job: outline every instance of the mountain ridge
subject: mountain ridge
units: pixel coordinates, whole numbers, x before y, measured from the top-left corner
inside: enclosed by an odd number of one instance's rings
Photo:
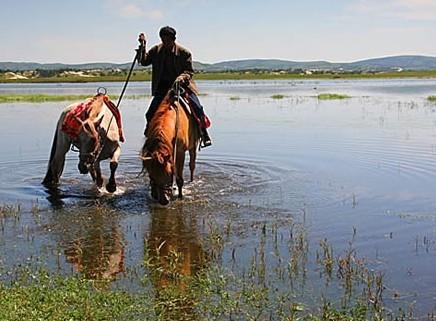
[[[257,70],[293,70],[297,69],[308,70],[343,71],[374,71],[397,70],[436,70],[436,57],[420,55],[400,55],[396,56],[391,56],[367,59],[344,63],[338,62],[331,62],[322,60],[316,61],[296,61],[280,59],[251,59],[231,60],[214,63],[204,63],[193,61],[194,69],[199,71],[210,72]],[[130,68],[131,63],[114,63],[100,62],[76,64],[52,63],[16,62],[0,62],[0,71],[7,71],[50,70],[60,70],[64,69],[77,70],[102,70],[120,69],[124,70]],[[137,66],[136,69],[143,68]]]

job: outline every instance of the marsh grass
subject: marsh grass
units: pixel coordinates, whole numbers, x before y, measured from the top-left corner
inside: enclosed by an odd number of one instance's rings
[[[277,100],[285,98],[287,96],[280,94],[275,94],[270,97],[273,99],[279,99]]]
[[[6,204],[2,204],[4,205],[0,205],[0,219],[3,218],[14,217],[14,218],[18,217],[21,211],[21,205],[19,204],[14,205]]]
[[[317,98],[320,100],[329,100],[346,99],[350,98],[352,97],[344,94],[326,93],[321,93],[323,94],[318,94]]]
[[[231,96],[229,99],[234,101],[242,99],[238,96]]]
[[[61,320],[141,320],[148,318],[147,311],[151,311],[147,304],[151,300],[146,296],[137,296],[121,291],[114,290],[108,291],[102,291],[98,290],[94,281],[71,276],[67,277],[51,274],[45,271],[32,272],[22,268],[18,273],[19,277],[8,285],[0,283],[0,320],[11,321],[30,320],[28,321],[50,320],[54,321]]]
[[[307,305],[298,301],[298,294],[291,289],[278,289],[269,279],[268,270],[263,270],[265,251],[261,249],[257,250],[257,258],[253,259],[252,272],[241,276],[227,269],[215,265],[192,275],[180,274],[180,268],[183,257],[182,253],[172,252],[165,256],[151,257],[152,250],[146,247],[144,255],[144,287],[142,291],[132,293],[113,288],[101,281],[94,281],[78,276],[62,276],[39,269],[35,272],[33,268],[21,267],[12,273],[15,277],[8,282],[0,282],[0,320],[8,321],[71,320],[157,320],[285,320],[289,321],[306,320],[316,321],[320,320],[343,321],[383,320],[385,315],[381,304],[375,311],[373,299],[381,285],[376,285],[377,279],[371,279],[372,275],[368,268],[366,280],[353,268],[354,252],[337,257],[337,263],[346,259],[348,263],[335,264],[333,275],[339,275],[343,278],[351,277],[351,283],[364,282],[369,279],[364,287],[366,291],[362,297],[355,297],[338,306],[324,297],[319,307]],[[306,251],[307,247],[303,234],[298,234],[291,250]],[[158,262],[165,259],[169,268],[164,270]],[[323,260],[320,264],[330,265],[329,261]],[[325,239],[324,249],[330,247]],[[267,234],[261,243],[267,241]],[[162,278],[167,281],[162,285]],[[305,255],[296,254],[300,257]],[[299,268],[300,274],[303,269]]]
[[[47,271],[43,262],[39,265],[20,266],[8,272],[0,268],[0,320],[10,321],[71,320],[157,320],[284,320],[288,321],[307,320],[316,321],[320,320],[339,321],[388,320],[393,318],[383,306],[384,282],[383,275],[369,268],[366,261],[358,256],[354,244],[357,232],[354,228],[352,237],[345,249],[335,251],[327,239],[320,240],[315,261],[311,254],[309,241],[305,228],[293,223],[289,230],[284,231],[280,224],[257,223],[250,252],[245,252],[240,259],[238,250],[231,253],[232,266],[227,266],[225,261],[230,259],[229,246],[238,232],[238,226],[228,221],[220,223],[211,219],[204,223],[204,234],[200,242],[205,254],[198,262],[199,266],[186,269],[185,261],[193,253],[185,253],[180,248],[168,246],[165,241],[149,242],[149,236],[144,239],[143,261],[140,267],[130,269],[128,277],[132,283],[138,281],[142,286],[135,291],[121,290],[122,286],[102,280],[92,280],[83,275],[63,275]],[[338,289],[339,293],[333,296],[324,295],[322,290],[311,292],[309,302],[301,290],[311,277],[309,273],[320,273],[319,277]],[[21,210],[18,205],[0,207],[5,216],[12,216]],[[114,216],[116,212],[103,206],[97,206],[89,210]]]
[[[29,102],[34,103],[49,102],[72,101],[77,101],[86,99],[90,97],[90,95],[60,95],[38,94],[11,94],[7,95],[3,94],[5,95],[0,95],[0,103],[16,103]],[[142,99],[148,96],[146,95],[130,95],[125,97],[127,99]],[[111,100],[116,100],[120,97],[117,95],[110,95]]]

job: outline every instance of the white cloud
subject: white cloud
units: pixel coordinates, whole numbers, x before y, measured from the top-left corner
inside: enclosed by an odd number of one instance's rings
[[[149,1],[143,1],[131,0],[128,2],[120,0],[107,0],[106,2],[109,8],[124,18],[143,18],[145,17],[154,20],[161,20],[164,16],[164,12],[161,10],[152,6]]]
[[[348,7],[348,10],[353,13],[362,14],[367,14],[375,16],[379,16],[393,18],[400,18],[414,20],[436,20],[436,0],[385,0],[381,1],[377,0],[357,0]]]

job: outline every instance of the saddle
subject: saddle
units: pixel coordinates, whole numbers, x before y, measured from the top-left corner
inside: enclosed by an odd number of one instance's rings
[[[194,118],[198,125],[200,129],[206,129],[211,126],[211,122],[207,115],[205,114],[204,109],[199,100],[197,96],[197,92],[193,91],[191,85],[187,85],[181,84],[177,85],[175,82],[172,89],[174,94],[174,99],[176,100],[178,99],[181,103],[186,112]]]
[[[108,95],[98,94],[97,95],[81,103],[67,113],[62,124],[61,130],[69,136],[73,140],[77,139],[80,132],[82,126],[82,122],[86,120],[90,115],[91,112],[94,107],[100,110],[101,105],[104,103],[112,113],[116,121],[119,131],[120,142],[125,142],[122,126],[121,115],[119,110],[113,102],[109,99]]]

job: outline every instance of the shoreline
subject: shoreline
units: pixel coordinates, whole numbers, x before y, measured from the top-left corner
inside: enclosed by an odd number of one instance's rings
[[[239,72],[235,72],[197,73],[193,76],[195,80],[214,80],[218,81],[233,80],[338,80],[393,79],[399,79],[403,78],[416,79],[436,79],[436,71],[414,71],[367,73],[325,73],[303,74],[276,72],[244,71]],[[0,83],[83,83],[106,82],[122,82],[126,80],[127,73],[121,73],[118,75],[103,76],[103,75],[88,77],[73,76],[63,77],[56,76],[52,77],[38,77],[26,79],[7,79],[0,76]],[[134,82],[151,81],[151,75],[146,72],[137,72],[132,75],[130,82]]]

